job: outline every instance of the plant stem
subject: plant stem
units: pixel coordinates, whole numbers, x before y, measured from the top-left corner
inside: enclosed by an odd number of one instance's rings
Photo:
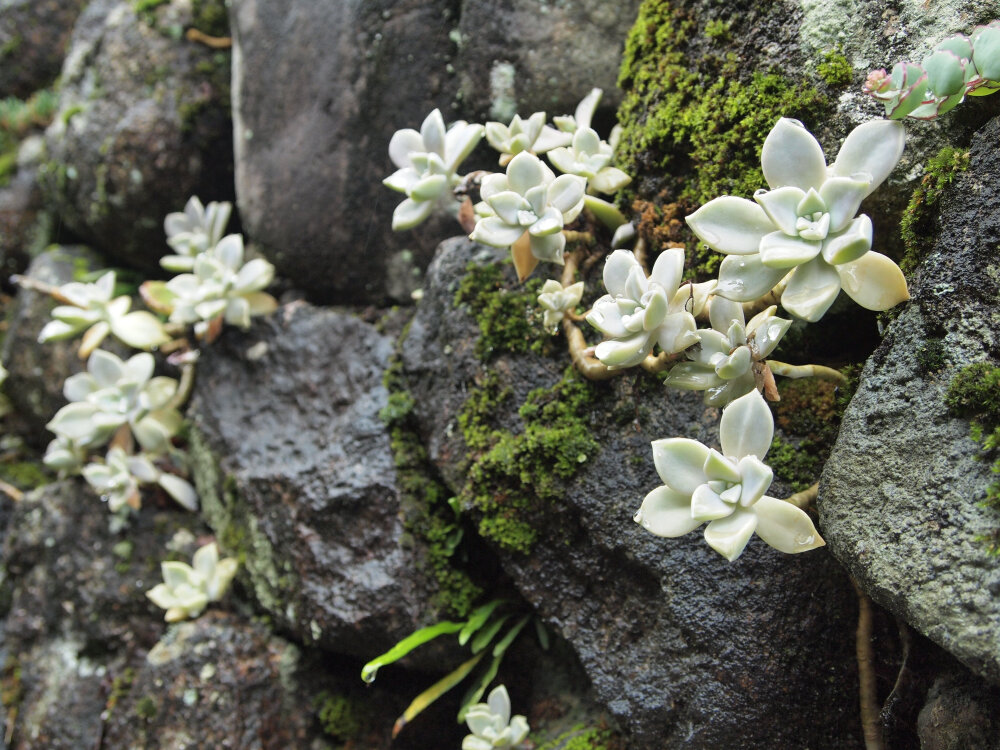
[[[872,601],[862,590],[855,579],[851,579],[857,593],[859,606],[858,622],[856,637],[856,651],[859,674],[859,692],[862,727],[866,750],[884,750],[879,704],[877,698],[876,680],[874,669],[874,651],[872,645]]]
[[[818,496],[819,482],[800,492],[797,492],[785,499],[785,501],[803,510],[808,508],[814,504]]]
[[[77,307],[77,305],[62,295],[58,287],[20,274],[14,274],[10,279],[12,283],[16,284],[22,288],[50,295],[60,303]]]
[[[181,371],[181,375],[177,391],[169,403],[167,407],[178,409],[187,401],[190,396],[193,385],[195,372],[195,363],[192,362],[182,365]]]
[[[2,492],[16,502],[23,501],[24,493],[16,487],[0,479],[0,492]]]
[[[772,372],[776,375],[792,378],[815,377],[841,385],[847,384],[847,377],[838,370],[828,367],[814,364],[800,365],[792,365],[774,360],[768,360],[768,364]]]

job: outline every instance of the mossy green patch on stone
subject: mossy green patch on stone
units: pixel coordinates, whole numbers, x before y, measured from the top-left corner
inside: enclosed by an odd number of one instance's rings
[[[623,205],[630,205],[635,197],[664,206],[679,204],[681,217],[717,196],[732,195],[747,198],[765,184],[760,167],[760,149],[764,139],[779,117],[794,117],[808,124],[818,122],[834,105],[800,76],[792,78],[779,71],[754,71],[741,78],[741,61],[733,55],[696,55],[691,41],[698,36],[697,26],[688,14],[665,0],[645,0],[626,44],[618,83],[625,95],[618,114],[622,128],[617,157],[619,166],[636,179],[622,195]],[[686,242],[688,267],[699,277],[712,277],[723,256],[698,244],[680,221],[676,241]]]
[[[229,35],[229,22],[227,4],[224,0],[192,0],[193,27],[210,36],[223,37]]]
[[[135,714],[140,718],[148,721],[154,719],[158,712],[158,707],[156,702],[152,697],[147,695],[141,698],[136,704],[134,710]]]
[[[372,720],[370,704],[361,698],[353,695],[323,691],[313,699],[312,704],[324,732],[332,738],[342,742],[348,742],[361,739],[369,730]]]
[[[28,491],[53,481],[53,478],[41,462],[24,460],[6,463],[0,463],[0,478],[21,490]]]
[[[853,69],[849,61],[840,49],[830,49],[823,54],[823,61],[817,65],[817,73],[830,87],[843,87],[851,84]]]
[[[731,22],[720,19],[715,19],[706,23],[704,31],[705,35],[711,39],[718,41],[725,41],[729,39],[730,35],[730,28]]]
[[[1000,514],[1000,368],[985,361],[965,366],[952,378],[945,395],[945,402],[952,414],[972,419],[971,437],[980,447],[979,455],[983,460],[992,461],[990,469],[997,478],[987,485],[984,496],[980,500],[983,507],[995,513]],[[1000,555],[1000,516],[997,517],[997,527],[982,537],[981,541],[985,542],[992,554]]]
[[[936,235],[936,206],[945,188],[952,182],[956,175],[968,169],[970,155],[968,151],[947,146],[927,161],[925,174],[913,192],[901,219],[900,229],[904,247],[904,254],[900,261],[899,266],[907,278],[911,277],[929,250]]]
[[[106,714],[105,719],[109,718],[119,703],[129,692],[135,679],[135,671],[133,667],[128,667],[114,677],[107,699],[105,709]]]
[[[625,747],[622,739],[609,728],[605,727],[586,727],[581,725],[561,734],[557,737],[538,746],[538,750],[621,750]]]

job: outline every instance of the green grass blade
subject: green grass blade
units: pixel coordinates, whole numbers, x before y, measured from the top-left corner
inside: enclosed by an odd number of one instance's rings
[[[496,676],[502,660],[502,657],[494,657],[489,667],[477,681],[469,689],[463,697],[460,707],[457,719],[459,724],[463,723],[467,712],[470,707],[480,701],[486,689]]]
[[[367,683],[374,681],[378,669],[403,657],[415,648],[443,634],[455,633],[464,627],[466,623],[448,621],[444,621],[418,630],[395,645],[388,651],[365,664],[362,669],[361,678]]]
[[[466,677],[475,667],[486,653],[480,653],[462,664],[450,673],[419,695],[396,721],[392,731],[392,737],[395,738],[404,727],[442,695],[454,687]]]
[[[478,653],[486,648],[506,622],[510,617],[510,615],[505,615],[500,618],[490,623],[473,639],[471,648],[473,653]]]
[[[495,645],[493,651],[494,658],[501,658],[520,632],[527,624],[531,617],[530,615],[525,615],[509,630],[502,640]]]
[[[468,619],[465,625],[460,632],[458,640],[460,645],[464,646],[472,635],[482,627],[496,608],[505,601],[502,599],[496,599],[476,609]]]

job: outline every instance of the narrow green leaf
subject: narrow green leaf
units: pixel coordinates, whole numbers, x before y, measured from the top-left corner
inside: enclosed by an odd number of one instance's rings
[[[392,737],[395,738],[404,727],[442,695],[454,687],[472,671],[485,654],[481,653],[462,664],[415,698],[400,717],[396,720],[392,732]]]
[[[471,648],[473,653],[478,653],[486,648],[506,622],[510,617],[510,615],[504,615],[503,617],[490,623],[473,639]]]
[[[505,601],[502,599],[496,599],[476,609],[469,618],[459,634],[459,644],[463,646],[467,643],[471,636],[483,626],[496,608]]]
[[[502,656],[495,656],[492,661],[489,667],[469,689],[463,697],[458,714],[457,719],[459,724],[463,723],[469,708],[480,701],[486,689],[496,676],[500,665],[502,661]]]
[[[457,632],[464,627],[465,623],[442,621],[434,625],[423,628],[415,632],[398,643],[385,653],[365,664],[362,669],[361,678],[367,683],[373,682],[380,667],[393,663],[403,657],[415,648],[441,635]]]
[[[540,618],[536,617],[534,620],[536,635],[540,645],[543,650],[548,651],[550,644],[550,639],[548,631],[542,622]]]
[[[525,615],[511,628],[501,641],[494,646],[493,652],[493,656],[501,659],[505,652],[513,642],[521,631],[527,624],[530,619],[531,615]]]

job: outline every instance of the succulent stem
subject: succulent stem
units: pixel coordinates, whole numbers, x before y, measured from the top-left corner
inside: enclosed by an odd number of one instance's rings
[[[838,370],[828,367],[814,364],[800,365],[796,366],[773,360],[767,360],[771,370],[775,375],[791,378],[815,377],[841,385],[847,384],[847,377]]]

